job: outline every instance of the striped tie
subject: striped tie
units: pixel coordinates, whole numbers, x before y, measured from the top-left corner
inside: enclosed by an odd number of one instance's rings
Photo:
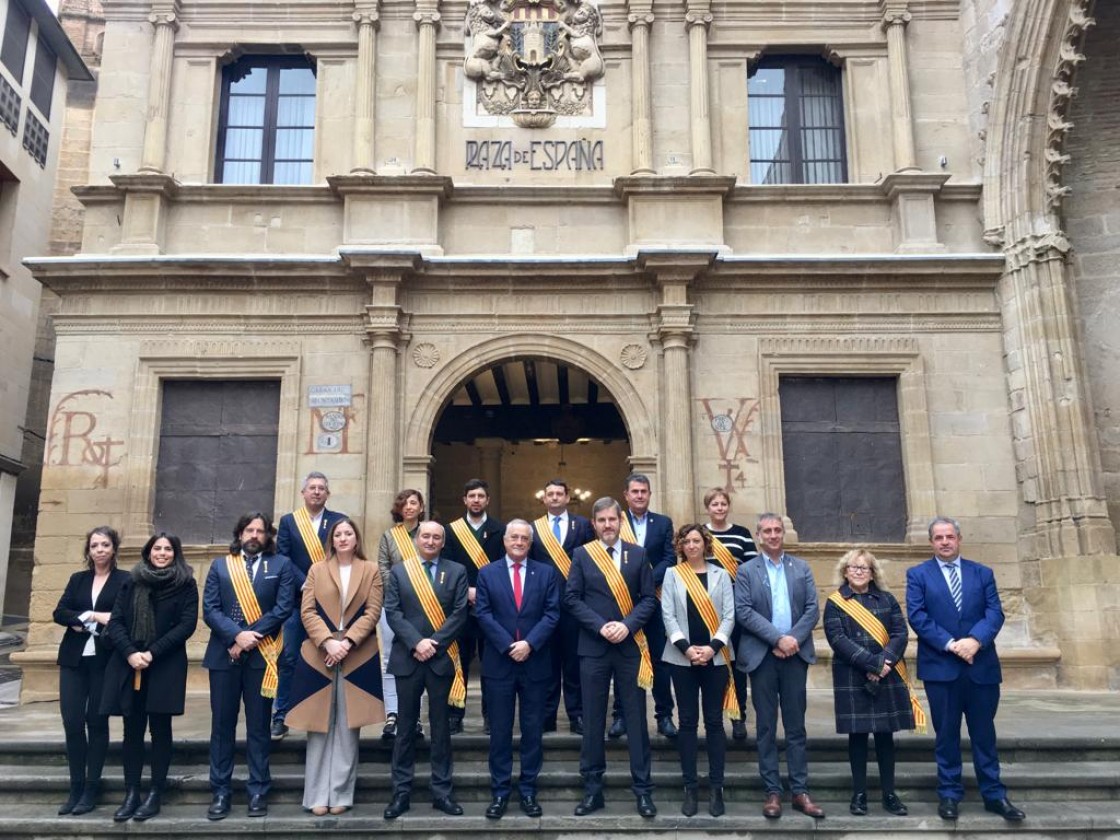
[[[950,578],[950,587],[952,596],[958,613],[962,611],[962,590],[960,576],[956,564],[952,564],[948,566]]]

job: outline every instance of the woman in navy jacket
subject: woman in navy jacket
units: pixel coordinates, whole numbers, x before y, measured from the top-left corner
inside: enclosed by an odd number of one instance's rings
[[[70,790],[68,798],[58,811],[59,815],[88,813],[99,804],[102,772],[108,744],[109,730],[107,717],[99,712],[103,680],[109,649],[104,643],[104,631],[117,595],[128,574],[116,568],[121,536],[110,526],[100,526],[87,533],[84,555],[87,568],[72,575],[53,615],[54,621],[67,628],[58,651],[60,708],[65,733],[66,751],[70,775]]]

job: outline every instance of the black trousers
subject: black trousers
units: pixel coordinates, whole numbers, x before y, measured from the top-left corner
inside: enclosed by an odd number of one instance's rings
[[[602,792],[606,763],[604,739],[608,698],[612,677],[627,725],[627,742],[632,780],[632,789],[635,795],[652,794],[651,761],[646,709],[646,691],[637,685],[639,658],[613,648],[602,657],[586,656],[581,659],[581,683],[584,719],[584,733],[581,746],[580,769],[586,795],[596,795]]]
[[[895,754],[893,732],[875,732],[874,739],[882,794],[895,792]],[[853,783],[853,793],[866,792],[869,737],[868,733],[853,733],[848,735],[849,749],[849,760]]]
[[[410,795],[415,765],[416,724],[419,718],[422,694],[427,691],[429,699],[431,782],[430,788],[433,800],[452,796],[452,779],[453,771],[450,729],[448,700],[454,674],[442,675],[434,673],[430,666],[421,664],[411,675],[396,675],[398,702],[398,718],[397,735],[394,741],[391,765],[391,773],[394,794]]]
[[[725,665],[716,666],[710,664],[703,666],[689,666],[669,665],[678,706],[679,732],[677,743],[680,756],[683,780],[685,788],[696,788],[698,784],[697,760],[698,746],[698,724],[702,713],[706,736],[709,768],[709,782],[712,787],[723,786],[726,754],[726,735],[722,719],[724,694],[727,688],[728,670]]]
[[[674,708],[674,703],[669,665],[660,659],[660,652],[664,649],[666,638],[659,605],[658,611],[647,624],[644,629],[652,660],[654,679],[651,692],[653,697],[655,718],[659,720],[667,717],[671,718]],[[616,694],[613,709],[613,715],[616,720],[621,717],[625,719],[616,688]]]
[[[99,714],[104,674],[104,663],[99,663],[96,656],[83,657],[78,668],[60,667],[60,711],[63,723],[71,789],[80,791],[87,780],[98,783],[101,779],[109,740],[108,716]]]

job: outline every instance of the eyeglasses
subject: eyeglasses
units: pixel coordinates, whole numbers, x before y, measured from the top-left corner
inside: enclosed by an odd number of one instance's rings
[[[846,567],[849,571],[861,573],[866,573],[870,572],[870,567],[863,565],[850,565]]]

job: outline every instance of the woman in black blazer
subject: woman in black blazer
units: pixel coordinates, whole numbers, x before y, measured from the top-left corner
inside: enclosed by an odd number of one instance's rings
[[[109,650],[103,642],[104,629],[110,618],[112,607],[127,573],[116,568],[120,537],[110,526],[100,526],[87,533],[84,553],[87,569],[72,575],[53,614],[54,622],[67,627],[58,651],[60,703],[70,775],[70,795],[58,811],[59,815],[88,813],[99,804],[102,771],[108,744],[109,730],[107,717],[100,713],[103,677]]]
[[[150,538],[141,550],[142,559],[122,586],[106,631],[113,652],[106,669],[104,694],[101,709],[103,713],[124,716],[123,760],[126,796],[113,818],[115,822],[144,821],[158,814],[172,753],[172,715],[183,715],[188,665],[186,643],[197,627],[199,595],[192,568],[185,562],[179,537],[161,532]],[[140,786],[144,755],[145,728],[151,730],[151,785],[147,798],[141,803]]]

